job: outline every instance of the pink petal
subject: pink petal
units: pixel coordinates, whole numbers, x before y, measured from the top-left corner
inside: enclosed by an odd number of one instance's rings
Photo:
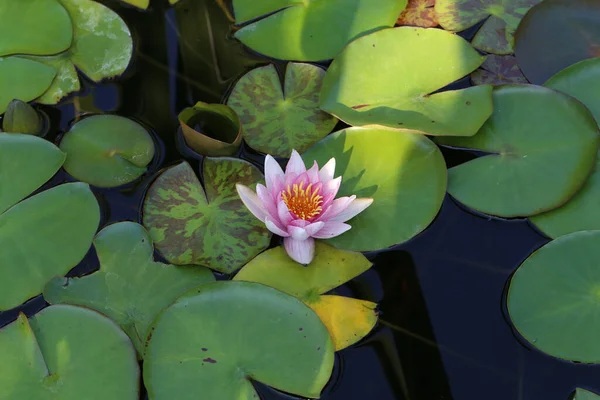
[[[240,184],[236,184],[236,188],[239,196],[243,203],[255,217],[264,222],[268,214],[258,197],[251,189],[245,186]]]
[[[292,185],[295,182],[296,178],[300,175],[293,172],[288,173],[286,172],[284,180],[284,190],[288,188],[287,187]]]
[[[334,200],[328,208],[319,216],[317,220],[322,221],[326,221],[331,219],[336,216],[343,211],[357,198],[353,195],[349,197],[342,197]]]
[[[303,188],[306,189],[306,188],[310,182],[309,176],[308,176],[307,172],[304,172],[297,176],[293,183],[294,184],[300,185],[303,181]]]
[[[305,229],[304,228],[290,225],[289,227],[288,225],[288,232],[291,236],[292,238],[296,240],[301,241],[308,239],[309,235]]]
[[[290,223],[293,218],[287,206],[284,201],[279,201],[278,204],[277,208],[279,221],[280,221],[282,225],[286,226]]]
[[[342,178],[341,176],[334,179],[328,181],[324,183],[322,191],[322,195],[326,197],[333,194],[334,198],[340,187]]]
[[[304,228],[306,232],[307,232],[309,236],[313,236],[323,228],[325,224],[324,222],[315,222],[309,225],[308,225]]]
[[[315,160],[313,166],[309,169],[307,171],[310,183],[314,184],[320,181],[319,174],[319,170],[318,165],[316,161]]]
[[[283,237],[288,237],[291,235],[288,233],[279,226],[278,225],[271,217],[267,216],[265,219],[265,224],[267,228],[267,229],[276,234]]]
[[[275,186],[278,181],[283,181],[284,176],[284,172],[279,164],[271,155],[267,155],[265,159],[264,171],[265,173],[266,186],[269,190],[271,192],[276,189]]]
[[[302,219],[296,219],[292,221],[291,220],[290,225],[303,228],[310,224],[311,223],[307,221]]]
[[[373,198],[360,198],[354,200],[347,208],[337,215],[330,220],[335,221],[344,222],[349,220],[358,214],[363,211],[373,203]]]
[[[336,163],[335,158],[331,158],[321,169],[319,172],[319,179],[324,183],[329,181],[333,179],[335,170]]]
[[[293,150],[290,158],[286,167],[285,174],[294,173],[298,175],[306,172],[306,168],[304,162],[299,154],[296,150]]]
[[[331,221],[327,221],[324,225],[319,231],[312,236],[319,239],[327,239],[335,237],[351,229],[350,225],[341,222]]]
[[[288,237],[284,239],[284,246],[288,254],[292,259],[298,263],[307,265],[311,262],[314,256],[315,248],[314,240],[311,238],[304,240],[296,240],[292,238]]]
[[[275,218],[278,218],[278,213],[276,204],[273,199],[273,198],[268,190],[265,186],[261,184],[257,184],[256,189],[258,197],[263,207],[269,214]]]

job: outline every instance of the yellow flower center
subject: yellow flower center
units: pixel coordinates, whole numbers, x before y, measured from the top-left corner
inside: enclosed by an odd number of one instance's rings
[[[319,194],[320,190],[320,186],[313,190],[312,182],[304,189],[304,182],[300,182],[300,184],[287,185],[286,190],[282,191],[282,199],[290,211],[300,219],[307,220],[316,216],[322,211],[323,197]]]

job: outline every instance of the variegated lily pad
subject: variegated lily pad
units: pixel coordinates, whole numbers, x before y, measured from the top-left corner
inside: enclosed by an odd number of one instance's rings
[[[269,246],[271,235],[262,222],[255,218],[240,200],[235,188],[236,182],[252,187],[264,178],[260,171],[250,163],[238,159],[228,158],[205,158],[203,169],[204,191],[194,172],[186,161],[164,171],[149,188],[143,207],[143,224],[148,230],[159,252],[172,264],[184,265],[191,264],[201,265],[226,273],[233,272]]]
[[[409,0],[407,6],[398,19],[396,23],[398,25],[403,25],[423,27],[435,27],[439,25],[434,7],[437,0]]]
[[[293,261],[282,246],[264,252],[251,261],[238,272],[233,280],[256,282],[275,288],[300,299],[314,310],[328,329],[332,338],[336,350],[340,350],[355,343],[368,334],[377,322],[376,304],[372,302],[337,296],[321,295],[345,283],[369,269],[372,264],[360,253],[340,250],[321,242],[316,242],[315,257],[309,266],[305,267]]]
[[[331,132],[337,123],[337,119],[319,109],[319,96],[325,72],[322,68],[309,64],[289,63],[286,70],[285,81],[283,90],[277,71],[273,65],[257,68],[244,75],[236,84],[226,103],[237,112],[241,119],[245,141],[253,148],[261,152],[281,157],[287,157],[294,148],[301,153]]]
[[[444,29],[455,32],[460,32],[472,26],[485,19],[486,20],[473,39],[472,43],[474,47],[489,53],[500,54],[509,54],[513,52],[514,46],[514,34],[521,20],[530,8],[542,0],[437,0],[435,10],[439,23]]]
[[[516,58],[512,55],[500,55],[490,54],[480,68],[471,74],[471,80],[475,85],[490,84],[496,85],[509,84],[524,84],[528,83],[517,63]]]
[[[132,341],[138,352],[140,359],[143,354],[142,346],[147,334],[148,327],[156,315],[187,290],[215,279],[209,269],[195,266],[184,266],[178,267],[153,261],[153,243],[147,232],[141,225],[131,222],[122,222],[105,227],[93,240],[101,265],[100,270],[90,275],[79,278],[68,278],[56,277],[47,284],[44,290],[44,297],[49,303],[56,304],[64,303],[83,306],[103,313],[119,324]]]

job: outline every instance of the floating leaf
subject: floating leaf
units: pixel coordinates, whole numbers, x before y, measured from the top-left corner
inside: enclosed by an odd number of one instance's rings
[[[77,179],[99,187],[113,187],[122,185],[133,181],[146,172],[147,166],[153,159],[155,150],[153,141],[146,129],[137,123],[126,118],[114,115],[94,115],[74,124],[61,140],[60,147],[67,155],[64,167],[67,172]]]
[[[445,135],[468,136],[475,134],[492,112],[491,85],[484,85],[461,90],[432,93],[475,70],[485,60],[465,40],[458,36],[442,30],[407,27],[400,27],[379,31],[356,40],[348,45],[333,62],[327,72],[321,94],[321,108],[351,125],[365,125],[376,124],[390,127],[420,130],[432,135]]]
[[[572,400],[598,400],[600,399],[600,395],[594,393],[581,388],[577,388],[576,391],[575,396]]]
[[[52,105],[56,104],[62,99],[69,94],[80,90],[80,83],[77,71],[70,58],[70,53],[66,52],[55,56],[50,56],[28,57],[27,58],[43,63],[55,69],[57,73],[49,88],[39,97],[35,100],[39,103]]]
[[[148,8],[150,1],[151,0],[120,0],[123,2],[145,10]]]
[[[519,65],[530,82],[541,85],[558,72],[571,65],[588,58],[600,57],[600,2],[596,0],[545,0],[530,10],[521,23],[515,35],[515,52]]]
[[[600,321],[596,318],[600,296],[600,269],[595,267],[600,261],[600,231],[583,231],[562,236],[539,249],[526,259],[511,279],[507,298],[509,315],[518,332],[535,347],[552,356],[564,359],[588,363],[600,363],[600,342],[596,339]]]
[[[444,29],[455,32],[459,32],[475,25],[482,20],[486,20],[475,36],[472,41],[473,46],[488,53],[501,54],[513,54],[514,42],[514,34],[521,20],[530,8],[542,0],[437,0],[435,10],[439,23]]]
[[[285,60],[308,61],[320,61],[335,58],[346,44],[360,36],[380,29],[393,26],[401,12],[406,6],[407,0],[333,0],[326,2],[308,2],[292,0],[272,0],[260,2],[253,0],[234,0],[233,3],[237,24],[242,24],[260,17],[264,17],[241,28],[235,35],[241,42],[256,51],[270,57]]]
[[[312,310],[295,298],[271,288],[256,283],[240,282],[216,282],[206,284],[189,292],[160,314],[153,323],[152,332],[149,336],[144,364],[144,380],[151,400],[166,400],[186,397],[226,400],[255,400],[258,396],[250,379],[272,386],[280,390],[303,397],[318,398],[322,389],[328,381],[333,367],[333,346],[327,330]]]
[[[87,307],[103,313],[119,324],[132,341],[141,359],[148,327],[156,315],[187,290],[215,279],[210,270],[200,267],[177,267],[153,261],[153,243],[146,231],[141,225],[131,222],[122,222],[105,227],[93,240],[101,265],[100,270],[82,278],[66,278],[56,277],[44,287],[44,298],[51,304],[67,303]]]
[[[233,280],[255,282],[275,288],[300,299],[312,308],[320,317],[329,331],[337,351],[354,344],[369,333],[377,321],[376,304],[371,302],[336,296],[322,296],[320,295],[343,284],[369,269],[372,264],[360,253],[339,250],[320,241],[316,243],[315,257],[308,268],[293,261],[282,246],[267,251],[259,255],[243,267],[235,276]]]
[[[596,164],[591,174],[587,179],[583,187],[563,206],[545,213],[534,216],[530,220],[543,232],[550,237],[555,238],[568,233],[585,230],[593,230],[600,229],[600,213],[597,200],[600,196],[600,157],[597,157]],[[600,124],[600,81],[600,58],[596,58],[582,61],[562,71],[550,79],[545,86],[565,93],[581,101],[592,113],[596,120]]]
[[[321,68],[310,64],[287,63],[285,85],[283,89],[276,69],[272,64],[252,70],[241,78],[236,84],[229,97],[227,103],[240,117],[243,127],[245,140],[249,146],[261,152],[281,157],[288,157],[294,148],[301,153],[331,132],[337,123],[337,119],[319,109],[319,96],[325,71]]]
[[[494,113],[478,133],[471,138],[438,138],[438,143],[457,147],[473,149],[493,153],[449,169],[448,192],[462,203],[480,212],[503,217],[531,216],[558,207],[567,201],[581,188],[595,163],[598,146],[598,127],[593,117],[584,105],[568,96],[547,88],[530,85],[507,85],[494,89]]]
[[[516,58],[511,55],[502,56],[490,54],[480,68],[471,74],[471,82],[476,85],[491,84],[495,85],[510,84],[527,84],[528,82],[517,64]]]
[[[407,6],[398,19],[396,23],[398,25],[405,25],[421,27],[435,27],[439,25],[434,7],[436,0],[408,0]]]
[[[203,165],[204,191],[188,162],[183,162],[164,171],[149,188],[143,206],[143,221],[161,254],[171,263],[181,265],[194,264],[203,265],[221,272],[230,273],[237,269],[268,247],[272,235],[261,222],[250,213],[240,200],[235,188],[236,183],[254,187],[263,177],[259,170],[250,163],[238,159],[226,158],[206,158]]]
[[[313,146],[302,156],[307,166],[311,167],[315,159],[321,166],[334,156],[336,160],[336,175],[343,176],[339,196],[373,197],[374,201],[372,205],[348,222],[352,227],[349,231],[328,241],[336,247],[347,250],[366,251],[382,249],[408,240],[424,230],[433,220],[440,208],[446,192],[447,173],[445,162],[437,146],[426,137],[413,131],[392,130],[381,127],[367,127],[363,128],[349,128],[330,135]]]
[[[44,120],[41,114],[29,104],[17,99],[15,99],[9,103],[4,117],[2,121],[2,131],[9,133],[21,133],[25,134],[42,135],[44,128]]]
[[[0,40],[0,56],[15,54],[47,55],[61,52],[67,49],[71,44],[73,35],[71,21],[68,14],[60,2],[53,0],[0,0]]]
[[[0,351],[3,361],[0,365],[0,399],[49,399],[72,400],[86,399],[137,400],[139,396],[139,377],[140,373],[133,347],[125,334],[112,321],[96,312],[84,308],[61,305],[46,308],[28,321],[24,314],[20,314],[16,321],[0,329]]]
[[[231,156],[238,152],[241,146],[242,140],[242,128],[240,120],[236,112],[226,105],[220,104],[210,104],[199,102],[194,106],[185,109],[180,113],[178,117],[186,142],[192,149],[200,154],[208,156]]]
[[[9,103],[14,99],[18,99],[27,102],[33,100],[45,92],[50,86],[56,74],[56,70],[50,66],[28,59],[17,57],[9,57],[5,58],[0,58],[0,114],[4,113]]]

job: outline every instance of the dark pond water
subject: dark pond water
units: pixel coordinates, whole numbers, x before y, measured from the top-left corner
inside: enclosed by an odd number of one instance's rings
[[[426,231],[409,242],[368,256],[375,263],[372,269],[334,292],[379,302],[382,319],[373,332],[362,342],[337,354],[333,376],[323,395],[323,400],[513,400],[565,400],[577,386],[600,391],[600,367],[563,362],[531,349],[516,335],[506,317],[503,298],[507,281],[520,263],[534,250],[549,241],[523,220],[506,221],[479,216],[464,209],[447,196],[438,218]],[[184,0],[177,11],[159,7],[145,14],[110,2],[126,20],[135,36],[136,52],[132,66],[121,80],[97,85],[86,83],[84,91],[58,108],[44,108],[51,118],[52,128],[47,138],[56,142],[79,113],[110,112],[136,119],[153,130],[160,151],[147,174],[135,183],[112,190],[94,189],[103,210],[103,224],[124,220],[139,221],[141,200],[148,185],[159,170],[184,158],[198,169],[200,158],[184,146],[177,132],[177,112],[196,101],[219,102],[237,77],[252,67],[269,61],[252,54],[230,39],[227,16],[214,0]],[[0,327],[11,322],[21,310],[30,315],[47,305],[39,296],[16,310],[0,313]],[[99,267],[95,253],[91,250],[85,260],[71,272],[71,276],[89,273]],[[448,168],[475,156],[444,149]],[[258,386],[263,400],[294,399],[266,387]],[[63,172],[54,177],[42,190],[72,179]],[[260,163],[264,157],[244,148],[241,157]],[[454,86],[468,85],[467,79]]]

